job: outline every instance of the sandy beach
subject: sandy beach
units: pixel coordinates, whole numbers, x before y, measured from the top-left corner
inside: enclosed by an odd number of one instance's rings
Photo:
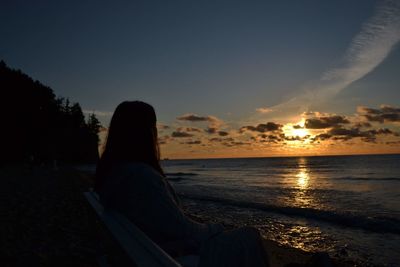
[[[63,167],[58,172],[44,167],[37,167],[32,170],[25,166],[15,165],[0,168],[1,185],[1,193],[4,198],[2,202],[3,218],[1,228],[1,266],[97,266],[96,257],[100,254],[107,253],[110,262],[120,265],[116,259],[121,258],[121,252],[110,237],[87,204],[82,194],[88,188],[92,186],[92,179],[88,174],[74,170],[70,167]],[[265,246],[271,259],[271,266],[280,267],[292,262],[303,263],[309,259],[311,254],[297,249],[280,246],[275,242],[265,239]],[[354,264],[341,262],[334,265],[338,266],[353,266]]]

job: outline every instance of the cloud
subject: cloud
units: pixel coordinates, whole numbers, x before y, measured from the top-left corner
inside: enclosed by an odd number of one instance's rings
[[[229,135],[229,133],[225,131],[218,131],[218,134],[221,136],[225,136]]]
[[[262,134],[258,136],[261,138],[261,142],[276,143],[277,143],[281,142],[285,140],[285,136],[282,132],[282,134],[276,135],[271,134],[267,135],[268,134]]]
[[[224,138],[217,137],[209,139],[210,142],[233,142],[234,140],[234,139],[230,137],[228,138]]]
[[[220,119],[214,116],[209,115],[207,116],[201,116],[191,113],[190,113],[177,117],[177,120],[183,121],[187,121],[195,123],[202,122],[208,122],[208,129],[204,130],[209,133],[214,133],[224,124],[223,120]],[[215,132],[211,132],[214,130],[212,128],[216,129],[215,130]]]
[[[293,127],[292,125],[293,129],[303,129],[304,127],[300,125],[293,125]]]
[[[240,141],[232,141],[230,142],[222,142],[222,146],[223,145],[227,147],[241,146],[244,145],[249,145],[252,143]]]
[[[305,128],[310,129],[322,129],[334,127],[340,124],[347,124],[351,122],[343,116],[335,115],[332,116],[315,118],[306,119],[304,126]],[[294,128],[298,126],[296,125],[295,124]]]
[[[381,105],[381,111],[385,113],[395,113],[399,114],[400,112],[400,108],[389,106],[391,105]]]
[[[183,132],[202,132],[202,130],[198,128],[194,127],[179,127],[177,130],[177,131],[181,132],[185,131]]]
[[[310,139],[310,135],[307,135],[302,137],[300,136],[286,136],[285,135],[284,140],[289,141],[303,141],[308,139],[309,137]]]
[[[388,145],[399,145],[400,143],[400,141],[389,141],[384,144]]]
[[[346,138],[363,137],[367,136],[369,134],[366,132],[359,131],[361,130],[357,128],[346,129],[339,126],[331,129],[326,133],[332,136],[342,136]]]
[[[386,105],[381,105],[380,108],[374,108],[363,106],[358,106],[356,116],[352,117],[348,117],[336,115],[325,116],[314,118],[306,119],[305,124],[305,128],[314,130],[327,129],[322,133],[320,133],[312,137],[310,137],[311,142],[330,140],[336,141],[338,140],[342,140],[346,141],[355,138],[360,138],[362,141],[367,142],[375,143],[378,137],[379,136],[384,135],[398,137],[400,136],[400,134],[392,129],[386,128],[371,128],[374,126],[369,122],[381,122],[379,123],[395,122],[399,121],[400,108]],[[362,121],[359,121],[361,116]]]
[[[357,109],[358,113],[366,119],[367,121],[372,122],[377,122],[381,123],[388,122],[400,122],[400,108],[390,106],[386,105],[382,105],[379,109],[370,108],[362,106],[359,106]]]
[[[373,130],[369,130],[368,132],[372,134],[379,135],[390,135],[399,136],[399,134],[387,128],[379,128],[381,129]]]
[[[367,21],[363,25],[360,32],[353,38],[342,59],[336,66],[322,74],[321,78],[312,85],[308,87],[306,91],[284,103],[272,107],[272,109],[287,114],[291,112],[301,112],[307,110],[315,103],[319,104],[326,101],[340,92],[352,83],[362,78],[373,70],[386,58],[393,48],[400,40],[400,1],[396,0],[384,0],[379,2],[374,15]]]
[[[209,145],[212,145],[212,143],[219,145],[221,145],[227,147],[241,146],[246,145],[251,145],[252,143],[253,142],[249,142],[232,138],[233,137],[216,137],[208,139],[209,143]]]
[[[260,113],[268,113],[273,111],[273,109],[265,107],[260,107],[262,108],[257,108],[256,111]]]
[[[165,130],[170,128],[170,126],[164,124],[158,123],[157,124],[157,128],[160,130]]]
[[[355,36],[345,54],[342,65],[335,68],[327,72],[323,75],[322,80],[333,80],[339,83],[337,87],[330,90],[339,91],[349,84],[363,77],[370,72],[384,60],[390,52],[392,48],[400,39],[400,2],[396,0],[387,0],[382,2],[377,7],[375,15],[364,24],[360,33]]]
[[[203,143],[199,140],[195,140],[193,141],[189,141],[184,144],[194,145],[197,145]]]
[[[217,118],[213,116],[201,116],[192,113],[186,114],[176,118],[179,120],[195,122],[207,121],[212,122],[217,120]]]
[[[357,112],[361,114],[365,114],[363,113],[370,114],[379,114],[382,112],[378,109],[376,109],[363,106],[358,106],[357,108]]]
[[[170,135],[173,137],[179,137],[177,138],[184,137],[192,137],[195,135],[192,133],[199,133],[203,132],[203,130],[199,128],[193,127],[179,127]]]
[[[365,127],[363,128],[368,128],[372,127],[371,123],[367,122],[356,122],[354,125],[355,127],[360,128]]]
[[[359,137],[362,141],[367,142],[376,142],[377,136],[382,135],[388,135],[399,136],[399,134],[387,128],[383,128],[363,131],[359,128],[354,127],[349,129],[345,128],[341,126],[337,126],[332,128],[325,133],[319,134],[312,138],[312,142],[320,140],[325,140],[329,139],[338,140],[342,140],[346,141],[355,138]]]
[[[205,129],[205,132],[210,133],[208,134],[213,134],[217,132],[217,128],[215,127],[209,127]]]
[[[181,131],[174,131],[171,135],[172,137],[181,138],[189,137],[193,137],[194,135],[187,132]]]
[[[213,151],[229,149],[247,150],[251,151],[267,147],[273,150],[282,148],[282,151],[293,149],[311,149],[319,144],[328,145],[344,144],[350,148],[351,144],[356,144],[364,146],[368,144],[375,144],[388,145],[398,141],[400,137],[396,125],[390,125],[390,128],[376,127],[378,124],[369,122],[365,117],[366,115],[381,116],[388,119],[385,115],[400,112],[400,108],[386,105],[383,105],[378,108],[373,108],[361,106],[357,108],[357,113],[350,115],[344,115],[324,113],[316,111],[306,113],[301,113],[302,121],[296,119],[295,123],[291,122],[285,124],[278,120],[270,121],[263,123],[246,125],[242,127],[225,123],[223,127],[212,127],[208,121],[201,125],[206,127],[202,128],[183,126],[176,128],[169,137],[163,140],[163,144],[172,140],[182,146],[191,146],[199,148],[207,147],[207,151]],[[304,129],[299,132],[304,134],[296,134],[298,129]]]
[[[313,142],[316,141],[322,140],[323,141],[331,138],[332,136],[332,135],[327,133],[324,133],[317,135],[314,137],[312,139]]]
[[[204,131],[209,134],[216,134],[216,133],[220,136],[228,136],[229,134],[228,132],[220,130],[217,129],[219,128],[213,127],[209,127],[204,130]]]
[[[268,122],[265,124],[259,124],[256,126],[244,126],[239,129],[239,132],[243,132],[247,130],[249,131],[262,132],[260,133],[276,131],[281,130],[281,129],[283,125],[276,123],[272,122]]]

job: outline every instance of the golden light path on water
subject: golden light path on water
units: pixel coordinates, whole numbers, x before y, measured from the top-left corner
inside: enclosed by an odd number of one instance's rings
[[[296,207],[303,208],[309,208],[314,207],[318,205],[309,190],[312,189],[312,182],[310,174],[310,170],[307,158],[302,157],[298,158],[297,167],[295,178],[293,185],[293,201]],[[291,246],[305,250],[309,250],[309,244],[314,242],[320,237],[321,233],[319,229],[311,228],[304,224],[302,225],[293,225],[287,234],[289,235],[287,241]]]
[[[310,181],[310,176],[309,174],[310,170],[309,170],[307,158],[303,157],[302,157],[298,159],[298,164],[297,162],[298,168],[296,176],[297,180],[297,185],[299,189],[308,189]]]
[[[309,185],[309,179],[310,179],[308,174],[306,170],[300,169],[296,176],[297,178],[297,184],[299,188],[303,189],[307,189]]]

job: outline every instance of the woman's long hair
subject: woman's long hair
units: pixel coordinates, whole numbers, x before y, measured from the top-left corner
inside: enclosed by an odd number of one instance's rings
[[[101,188],[106,173],[114,163],[129,162],[142,162],[151,166],[162,175],[165,176],[160,164],[160,152],[158,142],[156,123],[156,116],[154,108],[149,104],[139,101],[125,101],[118,105],[112,117],[108,131],[107,139],[103,153],[97,165],[96,174],[95,187],[96,191]]]

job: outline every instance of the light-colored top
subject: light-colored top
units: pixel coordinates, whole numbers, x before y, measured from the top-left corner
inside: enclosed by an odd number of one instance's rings
[[[223,231],[222,225],[216,224],[204,224],[196,222],[186,216],[183,212],[180,206],[180,202],[172,187],[165,178],[149,165],[142,163],[120,163],[114,165],[106,175],[101,190],[99,191],[100,199],[105,208],[117,210],[123,214],[144,232],[154,241],[162,247],[164,244],[172,242],[194,243],[199,249],[206,240],[212,236]]]

